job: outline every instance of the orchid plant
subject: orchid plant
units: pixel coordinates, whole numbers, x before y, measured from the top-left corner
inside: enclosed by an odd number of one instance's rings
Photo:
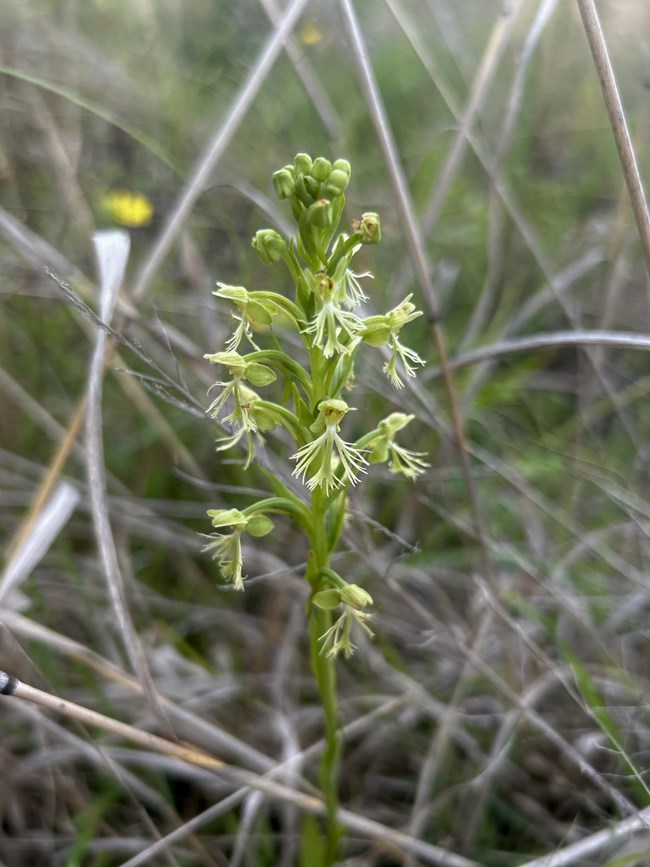
[[[352,222],[351,233],[338,232],[352,168],[346,160],[313,159],[302,153],[272,176],[278,198],[288,201],[298,228],[295,238],[286,239],[273,229],[258,230],[251,244],[266,265],[283,262],[295,287],[291,298],[272,292],[219,283],[215,296],[230,303],[236,326],[223,351],[204,356],[223,373],[212,389],[220,390],[206,412],[231,428],[229,434],[217,440],[217,452],[245,444],[248,468],[266,431],[283,427],[296,445],[288,459],[294,462],[293,473],[307,487],[304,497],[264,470],[274,494],[243,509],[218,509],[207,512],[216,531],[206,546],[218,563],[223,577],[239,590],[245,589],[242,536],[263,537],[275,527],[271,516],[284,515],[295,521],[307,535],[310,549],[305,577],[311,589],[307,609],[310,626],[312,666],[324,707],[326,746],[321,765],[321,786],[328,810],[328,826],[322,864],[333,865],[339,845],[337,779],[340,755],[334,661],[340,655],[351,657],[353,627],[371,637],[371,594],[335,572],[330,563],[344,527],[348,492],[368,472],[369,464],[386,463],[390,471],[414,479],[428,468],[424,454],[408,450],[395,439],[414,417],[397,411],[378,423],[376,427],[351,443],[343,436],[348,414],[355,410],[344,398],[350,388],[356,354],[364,346],[387,347],[389,356],[382,369],[398,390],[424,360],[401,341],[402,328],[421,315],[408,296],[387,314],[362,317],[361,310],[367,298],[360,282],[373,277],[369,272],[357,273],[351,268],[354,257],[364,245],[376,245],[381,239],[379,215],[368,212]],[[294,360],[295,347],[286,352],[279,348],[288,329],[293,329],[303,347],[303,361]],[[263,390],[280,377],[283,388],[280,402],[265,399]],[[272,336],[274,348],[261,348],[263,336]]]

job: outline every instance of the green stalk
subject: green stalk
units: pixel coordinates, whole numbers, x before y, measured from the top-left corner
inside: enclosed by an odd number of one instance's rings
[[[336,682],[334,660],[322,654],[319,639],[331,625],[331,613],[313,606],[310,618],[310,645],[312,670],[318,686],[324,715],[325,738],[326,746],[321,758],[319,781],[320,787],[327,810],[326,841],[322,867],[333,867],[338,857],[340,831],[337,821],[337,814],[339,805],[338,784],[342,742],[341,742],[336,694]]]
[[[320,639],[331,626],[331,613],[313,605],[310,611],[310,656],[312,669],[318,688],[324,716],[325,748],[321,759],[319,781],[327,811],[325,848],[321,867],[333,867],[337,860],[341,831],[337,822],[339,803],[338,787],[342,743],[340,735],[336,687],[335,663],[333,659],[322,653]],[[329,560],[331,553],[326,532],[327,500],[319,489],[315,489],[312,496],[312,528],[311,537],[312,549],[306,575],[313,591],[317,591],[323,571],[329,569]]]

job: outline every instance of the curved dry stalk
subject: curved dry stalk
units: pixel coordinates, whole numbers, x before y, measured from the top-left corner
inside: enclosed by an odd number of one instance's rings
[[[572,348],[578,346],[595,346],[644,351],[650,350],[650,337],[626,332],[600,331],[571,331],[535,335],[518,339],[503,341],[465,353],[449,360],[450,369],[458,370],[519,352],[527,352],[547,349]],[[443,377],[442,367],[429,369],[425,377],[432,379],[439,379]]]

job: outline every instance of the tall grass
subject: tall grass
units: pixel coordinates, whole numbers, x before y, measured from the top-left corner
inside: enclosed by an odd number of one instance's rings
[[[219,349],[232,329],[228,311],[211,297],[217,280],[286,293],[281,273],[265,269],[250,252],[250,236],[269,224],[286,233],[286,217],[272,195],[269,174],[301,151],[349,158],[355,167],[347,213],[381,212],[383,241],[361,264],[374,272],[372,313],[393,307],[409,292],[429,314],[411,326],[427,369],[397,396],[387,392],[379,358],[358,365],[355,385],[369,413],[397,410],[417,416],[411,448],[427,452],[431,467],[412,485],[380,471],[354,491],[335,570],[368,588],[376,604],[375,638],[337,668],[344,744],[341,784],[342,863],[350,865],[603,865],[646,863],[650,801],[647,788],[649,441],[647,214],[641,193],[647,176],[647,60],[642,37],[650,13],[639,3],[601,4],[601,43],[590,3],[472,0],[357,2],[101,2],[4,0],[0,33],[0,257],[0,507],[0,668],[24,682],[14,696],[0,699],[0,862],[5,865],[312,865],[323,807],[316,786],[323,743],[317,693],[310,681],[303,540],[280,520],[273,535],[245,548],[248,592],[233,594],[202,549],[206,509],[242,508],[269,490],[263,471],[243,471],[245,453],[214,453],[215,424],[204,412],[213,375],[202,355]],[[95,261],[92,233],[112,228],[129,231],[130,249],[113,311]],[[105,193],[122,190],[146,198],[155,209],[150,223],[130,217]],[[260,460],[267,472],[289,475],[278,455],[285,446],[271,436]],[[608,82],[604,45],[619,88],[621,112]]]

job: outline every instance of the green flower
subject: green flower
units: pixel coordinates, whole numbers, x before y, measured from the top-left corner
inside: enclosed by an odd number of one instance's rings
[[[210,390],[216,386],[223,388],[221,393],[205,411],[217,420],[230,397],[233,401],[233,410],[221,420],[234,425],[236,431],[230,436],[217,440],[217,451],[222,451],[233,447],[245,436],[247,441],[247,454],[246,469],[250,464],[256,452],[252,435],[258,431],[258,421],[256,417],[255,405],[260,399],[256,392],[244,384],[244,379],[256,386],[263,386],[272,382],[278,377],[269,367],[258,362],[248,362],[244,357],[233,351],[204,355],[211,363],[221,364],[227,367],[233,379],[229,381],[216,381]]]
[[[343,612],[330,628],[320,638],[322,652],[329,658],[335,658],[342,650],[345,658],[349,658],[353,653],[355,649],[350,637],[353,623],[357,623],[369,637],[373,638],[373,633],[367,623],[373,615],[362,610],[373,602],[372,597],[363,588],[352,584],[333,591],[338,594],[339,600],[343,607]],[[323,598],[323,604],[319,605],[318,595],[332,594],[331,590],[326,590],[314,596],[314,603],[327,609],[332,607],[333,600]]]
[[[359,280],[366,277],[373,278],[373,274],[369,271],[360,273],[353,272],[349,267],[354,254],[359,250],[361,245],[356,245],[349,255],[343,257],[336,267],[334,274],[332,278],[337,287],[336,296],[338,301],[352,309],[367,301],[368,299],[360,285]]]
[[[265,385],[275,380],[277,375],[268,367],[256,362],[248,363],[244,357],[233,351],[203,355],[213,364],[221,364],[227,367],[233,379],[229,381],[217,381],[210,387],[209,391],[216,386],[222,387],[223,391],[205,411],[214,418],[218,419],[222,409],[231,396],[234,401],[234,410],[222,420],[225,422],[231,421],[254,432],[256,427],[249,414],[251,397],[258,397],[254,392],[243,385],[243,380],[248,380],[257,385]]]
[[[216,559],[225,579],[233,584],[236,590],[244,590],[243,561],[241,542],[241,536],[244,531],[255,537],[263,536],[271,532],[274,526],[272,521],[265,515],[258,513],[248,516],[236,509],[227,510],[208,510],[207,514],[212,518],[212,525],[216,528],[229,527],[233,532],[226,534],[214,534],[210,537],[212,541],[204,547],[203,551],[213,551],[213,559]]]
[[[242,286],[232,286],[217,282],[219,289],[212,293],[216,296],[230,300],[235,304],[240,315],[233,314],[233,317],[239,324],[226,344],[226,351],[231,352],[237,349],[244,336],[254,348],[259,351],[259,347],[255,343],[252,336],[251,323],[255,322],[253,314],[256,305],[250,303],[250,293]]]
[[[290,457],[297,462],[293,475],[305,481],[305,476],[310,475],[306,485],[312,491],[317,487],[322,487],[326,495],[333,489],[341,487],[346,481],[353,485],[358,483],[358,473],[367,472],[364,468],[368,463],[361,450],[344,441],[339,435],[340,423],[343,417],[350,409],[345,401],[334,399],[328,399],[320,402],[318,418],[310,428],[313,433],[324,432]],[[336,474],[339,463],[343,470],[341,479]]]
[[[397,370],[397,362],[399,358],[408,377],[415,377],[416,373],[414,365],[424,365],[425,361],[413,350],[401,343],[398,336],[400,331],[403,326],[422,315],[422,311],[416,310],[415,305],[411,303],[412,294],[410,294],[396,307],[383,316],[373,316],[365,319],[362,339],[371,345],[378,346],[389,344],[391,351],[391,356],[383,369],[397,388],[402,388],[404,384]]]
[[[362,320],[354,314],[341,308],[340,303],[337,299],[337,286],[333,280],[322,273],[319,278],[313,281],[313,288],[314,294],[320,307],[303,333],[314,334],[313,344],[321,349],[325,358],[329,358],[335,353],[349,354],[358,342],[358,338],[364,327]],[[346,336],[348,342],[342,343],[339,338],[342,334]]]
[[[406,324],[423,315],[422,311],[418,311],[415,306],[410,300],[413,296],[411,293],[396,307],[391,310],[385,315],[391,330],[397,333]]]
[[[371,439],[369,443],[370,448],[369,463],[382,463],[390,460],[388,467],[391,473],[400,473],[413,480],[431,465],[423,460],[425,453],[408,450],[394,441],[395,434],[404,428],[415,416],[397,412],[390,415],[379,423],[376,436]]]

